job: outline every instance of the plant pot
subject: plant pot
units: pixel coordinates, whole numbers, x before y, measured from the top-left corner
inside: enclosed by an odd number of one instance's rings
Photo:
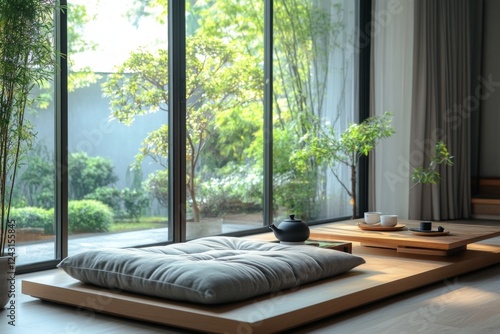
[[[11,286],[16,283],[13,278],[15,271],[15,259],[10,256],[4,256],[0,258],[0,308],[4,308],[10,300],[9,296],[13,289]]]

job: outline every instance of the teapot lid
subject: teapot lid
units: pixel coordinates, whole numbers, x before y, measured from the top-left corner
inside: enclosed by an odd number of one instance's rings
[[[289,222],[303,222],[299,219],[295,219],[295,215],[294,214],[290,214],[292,215],[289,215],[289,218],[284,220],[284,221]]]

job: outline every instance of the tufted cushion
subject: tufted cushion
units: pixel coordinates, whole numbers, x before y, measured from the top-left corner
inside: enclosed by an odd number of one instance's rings
[[[365,262],[363,258],[347,253],[305,245],[286,245],[246,240],[241,238],[216,236],[198,239],[188,242],[156,247],[116,249],[106,249],[87,251],[65,258],[58,266],[71,276],[81,281],[112,289],[116,289],[170,299],[209,304],[232,302],[271,292],[295,287],[299,285],[346,272]]]

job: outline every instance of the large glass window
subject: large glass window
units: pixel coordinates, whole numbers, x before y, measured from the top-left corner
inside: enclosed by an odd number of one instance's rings
[[[263,85],[264,7],[262,1],[227,1],[199,2],[188,4],[186,11],[186,54],[187,128],[186,135],[187,233],[187,238],[239,231],[262,226],[263,167],[262,163],[263,145]]]
[[[337,165],[332,169],[318,163],[312,155],[300,151],[308,149],[307,142],[317,135],[326,126],[332,127],[338,135],[347,128],[351,122],[357,121],[358,109],[356,104],[357,98],[357,36],[356,15],[357,1],[331,0],[274,0],[273,27],[274,42],[273,59],[273,185],[275,216],[279,219],[290,214],[295,214],[305,221],[316,221],[351,215],[350,199],[342,184],[349,184],[348,171]]]
[[[185,148],[186,169],[174,175],[169,170],[169,139],[169,88],[168,1],[68,0],[67,58],[68,62],[67,112],[68,145],[68,174],[67,217],[59,217],[62,224],[68,224],[68,254],[102,246],[123,247],[172,242],[173,223],[169,219],[169,178],[184,178],[186,187],[185,216],[181,218],[187,239],[227,233],[249,233],[272,222],[293,214],[308,222],[326,221],[351,215],[351,205],[342,183],[348,183],[349,171],[340,168],[333,170],[297,153],[306,148],[305,138],[317,135],[325,125],[332,126],[338,134],[358,119],[358,73],[357,26],[359,1],[346,0],[275,0],[271,2],[244,0],[186,1],[185,100],[186,115]],[[54,200],[59,180],[54,178],[56,162],[54,135],[59,129],[54,126],[54,101],[40,107],[32,118],[39,135],[24,174],[25,206],[52,211],[52,216],[42,229],[38,225],[29,231],[39,233],[38,237],[28,240],[17,263],[25,264],[55,259],[56,244],[66,241],[55,240],[55,220]],[[265,40],[272,35],[272,48],[265,50]],[[272,84],[271,99],[265,98],[265,88]],[[272,196],[266,193],[265,183],[272,185]],[[265,77],[266,65],[273,70],[270,77]],[[263,130],[267,121],[273,130]],[[272,64],[265,64],[264,59],[272,59]]]
[[[70,2],[68,19],[71,29],[68,39],[70,64],[68,98],[68,210],[69,254],[96,247],[123,247],[164,242],[168,241],[168,223],[164,204],[168,196],[166,184],[168,184],[166,153],[168,149],[167,131],[168,75],[167,41],[168,29],[160,14],[147,12],[133,0],[116,2],[111,0],[87,1],[75,1]]]
[[[52,17],[52,8],[50,2],[35,4],[31,2],[23,8],[16,2],[11,6],[17,18],[9,17],[10,11],[3,12],[0,26],[1,44],[2,63],[1,96],[2,130],[6,125],[10,130],[11,138],[1,137],[2,154],[9,152],[2,159],[1,172],[9,172],[4,180],[7,187],[2,187],[2,191],[7,190],[2,196],[10,197],[10,214],[9,221],[14,221],[15,239],[9,235],[5,240],[17,256],[16,263],[22,265],[30,263],[50,261],[55,258],[56,227],[55,220],[55,181],[56,167],[54,149],[55,145],[54,134],[56,130],[54,123],[55,113],[54,92],[55,88],[52,76],[54,69],[54,25],[50,21]],[[32,88],[26,101],[22,96],[21,90]],[[19,168],[16,173],[11,164],[14,160],[17,155]],[[10,114],[11,118],[7,122],[5,117]],[[12,185],[12,197],[8,196]],[[27,44],[17,46],[20,41]]]
[[[41,103],[36,105],[36,111],[30,110],[27,117],[36,135],[29,152],[21,165],[16,183],[15,199],[10,218],[16,220],[16,243],[17,265],[23,265],[28,263],[49,261],[55,258],[56,225],[55,196],[55,179],[56,170],[54,149],[55,145],[53,136],[55,129],[53,120],[54,116],[53,94],[53,86],[49,83],[46,90],[35,90],[34,94],[39,95]]]

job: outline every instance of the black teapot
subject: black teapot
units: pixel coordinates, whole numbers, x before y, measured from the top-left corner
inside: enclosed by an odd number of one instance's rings
[[[302,243],[310,237],[310,231],[308,225],[301,220],[296,220],[294,215],[289,215],[290,218],[283,221],[276,227],[273,223],[269,226],[273,231],[277,239],[284,243]]]

